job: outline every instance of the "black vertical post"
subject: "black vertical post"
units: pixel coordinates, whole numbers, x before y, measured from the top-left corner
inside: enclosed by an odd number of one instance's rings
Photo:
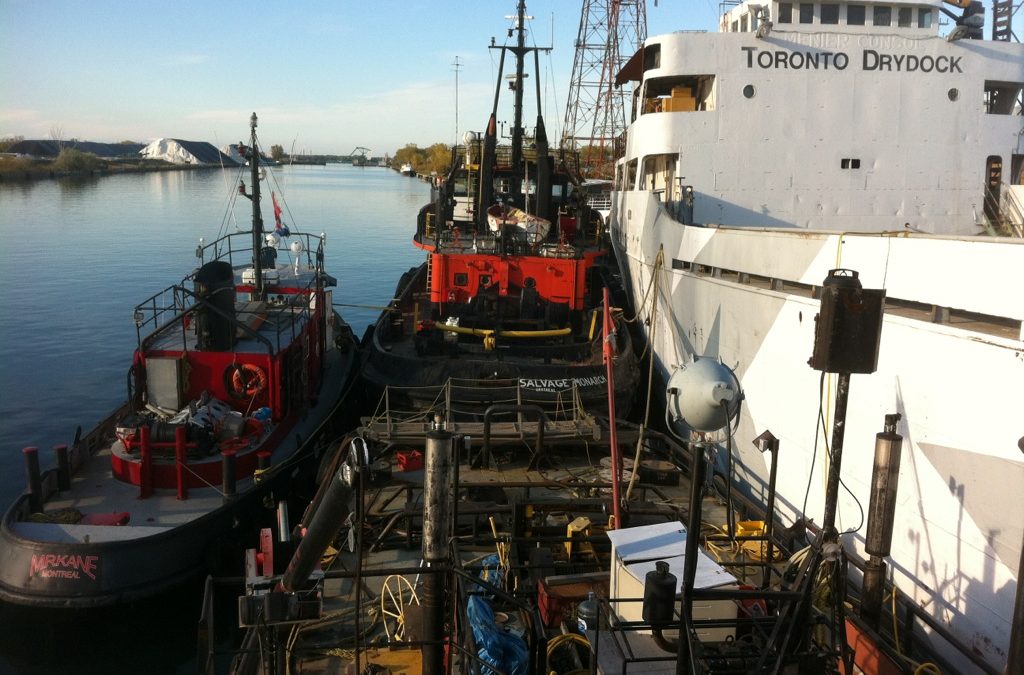
[[[68,446],[64,444],[53,446],[56,456],[58,472],[58,488],[62,491],[70,490],[70,465],[68,451]]]
[[[705,478],[706,461],[704,455],[706,446],[693,442],[691,464],[689,514],[686,537],[680,611],[680,629],[678,643],[676,675],[685,675],[693,672],[692,665],[689,623],[692,614],[693,594],[702,516],[702,500]]]
[[[31,446],[26,447],[22,450],[25,463],[28,492],[30,496],[30,508],[32,512],[40,512],[42,509],[42,489],[37,447]]]
[[[233,501],[236,495],[236,486],[237,482],[236,475],[236,450],[226,450],[222,452],[222,485],[223,501],[226,503]]]
[[[841,469],[841,463],[845,432],[847,407],[850,379],[850,373],[839,373],[838,377],[832,438],[831,456],[826,487],[825,504],[825,511],[823,519],[822,530],[824,541],[835,541],[838,537],[838,533],[835,528],[835,521]]]

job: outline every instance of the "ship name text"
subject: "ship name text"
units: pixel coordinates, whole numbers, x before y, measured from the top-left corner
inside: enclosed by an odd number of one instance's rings
[[[761,50],[755,47],[740,47],[746,54],[747,68],[805,70],[845,70],[851,62],[850,56],[845,52],[816,51],[793,52],[782,50]],[[960,57],[879,53],[877,50],[866,49],[862,51],[861,66],[863,71],[963,73]]]
[[[99,556],[91,555],[72,555],[42,554],[44,555],[32,555],[30,576],[39,576],[43,578],[54,578],[77,579],[81,578],[79,572],[83,573],[94,580]]]

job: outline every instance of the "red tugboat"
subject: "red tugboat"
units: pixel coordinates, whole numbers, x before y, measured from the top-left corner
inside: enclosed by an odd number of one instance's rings
[[[449,411],[461,409],[476,414],[494,403],[536,404],[545,409],[607,411],[607,377],[601,350],[606,337],[615,340],[613,377],[617,411],[624,414],[629,409],[638,378],[638,365],[621,313],[615,312],[615,336],[605,336],[600,319],[602,289],[610,283],[609,250],[599,214],[589,208],[567,152],[550,153],[540,106],[540,72],[536,72],[538,116],[532,139],[523,127],[524,58],[538,48],[525,46],[524,9],[521,2],[515,23],[516,44],[492,47],[501,51],[494,105],[485,134],[466,133],[464,146],[454,147],[452,170],[419,214],[414,244],[427,252],[427,263],[402,276],[394,301],[363,339],[364,361],[362,376],[372,393],[386,395],[388,408],[424,410],[443,402]],[[515,57],[515,73],[507,77],[514,94],[511,146],[498,146],[497,113],[506,53]]]
[[[312,456],[331,415],[354,378],[356,355],[350,330],[332,308],[330,287],[337,283],[324,269],[324,236],[292,232],[281,224],[275,198],[276,230],[264,233],[260,205],[260,161],[253,113],[249,156],[251,195],[241,182],[238,194],[252,202],[252,233],[229,234],[196,249],[199,267],[180,282],[151,297],[134,309],[139,342],[130,367],[128,400],[89,433],[76,436],[73,445],[55,447],[57,467],[41,473],[36,447],[24,449],[30,488],[7,510],[0,527],[0,598],[16,604],[49,607],[95,607],[129,601],[158,593],[204,570],[221,537],[263,507],[264,498],[281,498],[301,458]]]

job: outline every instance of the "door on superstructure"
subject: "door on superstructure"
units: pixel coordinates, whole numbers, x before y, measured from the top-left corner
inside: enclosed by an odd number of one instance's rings
[[[984,213],[990,224],[998,225],[1000,218],[1000,203],[1002,179],[1002,156],[988,156],[986,163],[986,182],[984,202]]]

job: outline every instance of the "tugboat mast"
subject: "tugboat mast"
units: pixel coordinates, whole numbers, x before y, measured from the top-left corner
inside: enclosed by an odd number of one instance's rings
[[[256,130],[257,126],[257,114],[253,112],[250,119],[251,134],[248,158],[250,165],[250,178],[252,186],[252,257],[255,279],[254,299],[262,300],[265,294],[262,274],[261,253],[263,245],[263,224],[260,205],[259,154],[257,148]]]

